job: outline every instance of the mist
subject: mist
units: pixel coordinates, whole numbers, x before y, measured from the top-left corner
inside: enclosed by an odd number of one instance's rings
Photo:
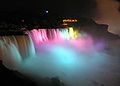
[[[105,41],[96,41],[89,35],[85,34],[78,38],[78,39],[59,41],[61,40],[50,41],[42,43],[40,43],[37,47],[39,51],[35,53],[31,53],[36,49],[32,49],[33,47],[33,43],[31,42],[35,42],[27,39],[29,38],[19,37],[14,37],[22,41],[21,45],[17,40],[18,47],[21,49],[15,47],[15,46],[14,42],[10,41],[8,44],[7,39],[3,38],[4,40],[0,42],[1,50],[2,59],[5,66],[9,69],[17,71],[23,74],[24,75],[28,76],[34,80],[38,85],[39,86],[41,78],[43,79],[46,78],[59,77],[60,80],[67,86],[104,86],[102,85],[109,86],[119,86],[118,80],[115,79],[119,78],[119,50],[118,44],[119,46],[119,40],[110,44],[106,45]],[[28,46],[22,46],[26,44]],[[22,50],[23,50],[21,54],[20,50]],[[26,41],[24,43],[23,40],[24,40]],[[113,45],[115,46],[113,48],[112,44]],[[6,42],[3,41],[6,40]],[[118,84],[118,85],[116,85],[114,84]]]
[[[120,17],[119,6],[119,2],[115,0],[97,0],[97,13],[95,19],[96,22],[100,24],[105,24],[109,25],[108,30],[110,32],[117,35],[120,35]]]

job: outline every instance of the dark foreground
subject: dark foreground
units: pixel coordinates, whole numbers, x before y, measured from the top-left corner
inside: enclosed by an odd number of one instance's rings
[[[27,77],[21,76],[20,78],[17,74],[17,73],[14,72],[4,67],[4,66],[0,60],[0,77],[1,83],[0,81],[0,86],[36,86],[36,84],[31,80],[27,79]]]
[[[0,77],[1,83],[0,81],[0,86],[38,86],[38,84],[31,79],[27,77],[22,75],[23,74],[17,73],[19,72],[12,71],[8,69],[3,65],[1,59],[0,62]],[[63,83],[60,83],[60,80],[58,78],[54,77],[50,79],[49,78],[47,79],[41,80],[39,84],[39,86],[63,86]]]

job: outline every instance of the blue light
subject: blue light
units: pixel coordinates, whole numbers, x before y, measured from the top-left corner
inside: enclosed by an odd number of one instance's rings
[[[56,61],[62,65],[69,66],[73,66],[75,64],[75,60],[76,54],[73,50],[64,48],[65,47],[58,45],[56,45],[52,48],[51,52],[54,56],[56,60],[57,59]]]

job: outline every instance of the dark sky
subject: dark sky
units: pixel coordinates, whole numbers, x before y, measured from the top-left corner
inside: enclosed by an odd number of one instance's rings
[[[95,14],[96,4],[96,0],[0,0],[0,11],[7,11],[11,12],[20,11],[27,12],[36,13],[40,13],[46,10],[49,10],[49,12],[56,13],[62,15],[73,15],[73,16],[77,15],[80,16],[78,15],[83,16],[90,16],[94,14]]]

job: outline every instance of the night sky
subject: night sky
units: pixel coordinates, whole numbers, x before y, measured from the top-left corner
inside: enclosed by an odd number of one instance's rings
[[[19,16],[21,14],[25,15],[24,14],[28,16],[32,14],[39,15],[44,14],[47,9],[49,12],[49,14],[53,14],[58,16],[75,17],[87,17],[92,18],[99,23],[108,24],[110,29],[108,30],[111,32],[116,33],[120,35],[120,24],[119,26],[120,18],[120,2],[119,4],[120,0],[0,0],[0,15],[5,15],[1,13],[7,13],[8,16],[10,12],[11,13],[15,15],[16,12]],[[112,19],[112,23],[111,21]]]
[[[97,0],[0,0],[0,10],[1,14],[3,12],[25,12],[23,13],[27,12],[25,13],[29,12],[34,14],[35,13],[39,14],[40,13],[45,12],[43,11],[47,10],[52,13],[55,13],[61,15],[66,15],[81,16],[95,16],[97,11]],[[116,1],[120,1],[120,0],[113,0]],[[106,3],[107,4],[110,2]]]
[[[3,12],[3,11],[6,12],[15,12],[19,11],[24,12],[39,13],[41,13],[46,10],[47,10],[52,13],[55,13],[61,15],[80,16],[78,15],[83,16],[93,16],[95,14],[96,4],[96,0],[0,0],[0,11]]]
[[[76,16],[86,16],[88,17],[95,16],[97,11],[97,0],[0,0],[0,12],[22,12],[26,13],[29,12],[33,14],[35,13],[40,14],[46,10],[50,11],[48,12],[51,13],[55,13],[61,15]],[[120,0],[113,0],[116,1],[120,1]]]

